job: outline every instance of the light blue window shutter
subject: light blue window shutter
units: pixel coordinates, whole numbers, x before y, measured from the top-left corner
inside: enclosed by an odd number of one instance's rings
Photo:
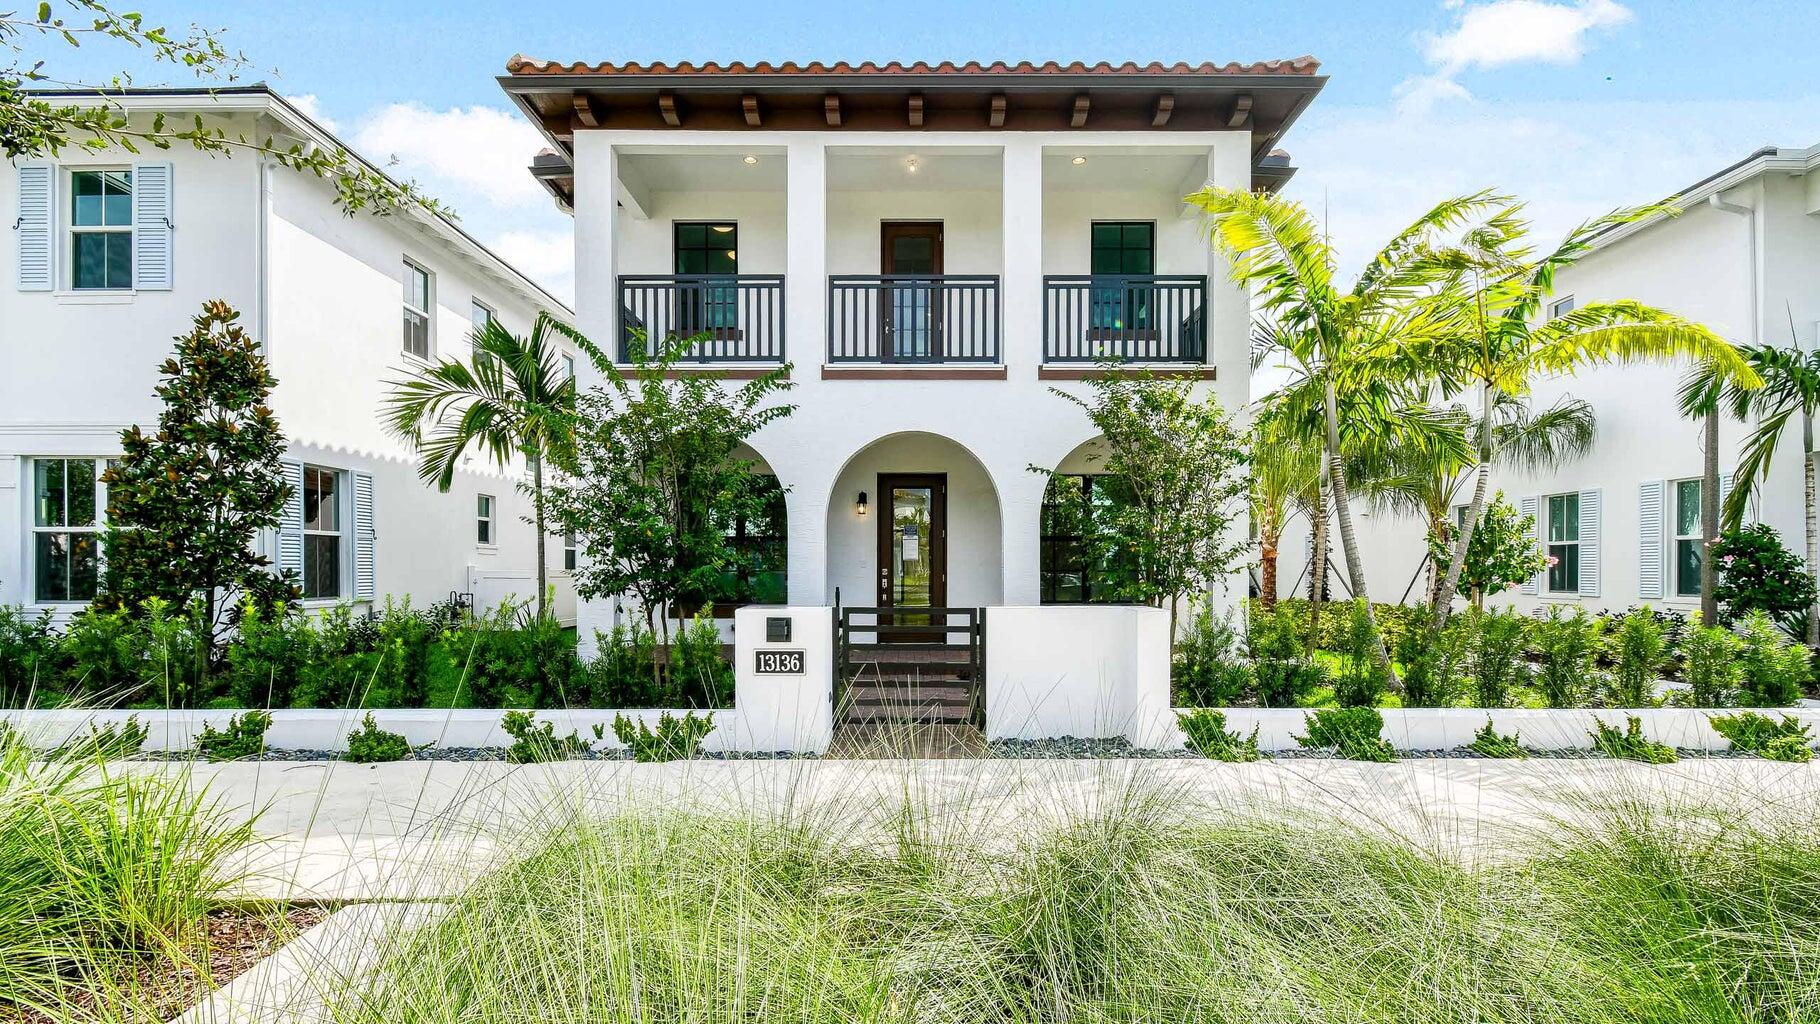
[[[1600,597],[1600,530],[1602,489],[1595,489],[1579,491],[1579,585],[1578,594],[1582,597]]]
[[[1538,548],[1541,549],[1544,526],[1539,510],[1539,499],[1534,496],[1526,496],[1519,499],[1519,511],[1521,515],[1532,517],[1532,534],[1535,538]],[[1520,592],[1526,595],[1535,596],[1539,594],[1542,574],[1536,574],[1521,584]]]
[[[1720,476],[1719,499],[1721,511],[1733,491],[1735,472],[1723,472]],[[1749,499],[1747,498],[1745,511],[1740,524],[1748,524],[1751,520]]]
[[[1641,599],[1662,599],[1665,595],[1665,537],[1666,505],[1668,490],[1666,480],[1648,480],[1639,485],[1639,529],[1638,592]]]
[[[292,490],[281,515],[277,548],[277,567],[280,573],[291,578],[294,583],[301,585],[303,572],[303,462],[286,460],[283,464],[286,481]]]
[[[26,163],[16,167],[17,201],[16,231],[17,251],[17,288],[22,291],[48,291],[53,289],[55,264],[53,253],[54,167],[47,163]]]
[[[134,228],[133,251],[133,286],[139,290],[170,290],[173,286],[174,269],[173,220],[173,166],[169,163],[135,163],[133,167],[133,210]]]
[[[376,497],[373,477],[368,473],[352,472],[354,557],[353,561],[354,597],[358,600],[372,600],[376,594]]]

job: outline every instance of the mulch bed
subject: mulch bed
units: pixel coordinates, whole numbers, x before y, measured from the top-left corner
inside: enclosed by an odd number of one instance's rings
[[[204,921],[203,938],[182,963],[164,956],[147,956],[121,965],[117,974],[98,987],[111,993],[130,992],[138,1005],[123,1015],[119,1006],[107,1007],[106,1018],[153,1022],[166,1021],[194,1005],[327,917],[331,910],[319,906],[263,909],[223,908],[210,912]],[[97,999],[116,999],[116,995],[97,996],[74,985],[65,996],[67,1004],[52,1015],[0,1004],[0,1022],[12,1024],[54,1024],[97,1019]]]

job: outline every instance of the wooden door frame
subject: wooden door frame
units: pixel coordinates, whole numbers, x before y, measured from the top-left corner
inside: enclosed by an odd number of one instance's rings
[[[897,237],[922,237],[933,234],[933,276],[945,274],[945,221],[939,220],[881,220],[880,243],[880,276],[893,275],[891,242]],[[881,361],[895,361],[896,342],[891,319],[893,300],[888,286],[883,291],[879,305],[880,338],[890,338],[889,353],[881,346]],[[940,361],[945,347],[941,326],[941,297],[938,291],[932,289],[929,298],[931,361]]]
[[[878,607],[896,607],[889,602],[893,586],[892,534],[895,528],[893,490],[897,487],[931,487],[934,496],[930,513],[931,582],[929,607],[945,607],[947,599],[946,587],[948,490],[946,473],[921,473],[879,472],[876,480],[881,511],[875,531],[878,572],[876,595]],[[880,623],[886,623],[888,617],[881,612]],[[891,506],[890,511],[884,511],[884,506]]]

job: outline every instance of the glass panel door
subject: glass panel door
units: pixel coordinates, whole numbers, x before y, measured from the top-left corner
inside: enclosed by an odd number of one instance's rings
[[[945,476],[929,474],[886,474],[880,476],[879,493],[886,501],[879,525],[880,587],[879,606],[896,608],[935,608],[945,605]],[[890,621],[899,624],[928,624],[933,621],[929,615],[896,615]]]
[[[890,282],[884,294],[885,343],[882,350],[885,360],[926,361],[941,358],[938,277],[942,272],[942,227],[935,223],[887,223],[882,226],[883,240],[882,272],[889,276],[913,276],[927,280]]]

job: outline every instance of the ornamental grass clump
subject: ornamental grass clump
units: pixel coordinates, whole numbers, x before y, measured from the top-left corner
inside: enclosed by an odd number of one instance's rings
[[[1178,713],[1178,723],[1184,734],[1187,748],[1210,759],[1228,762],[1254,762],[1259,760],[1258,729],[1255,725],[1248,737],[1226,729],[1226,715],[1215,709],[1202,708]]]

